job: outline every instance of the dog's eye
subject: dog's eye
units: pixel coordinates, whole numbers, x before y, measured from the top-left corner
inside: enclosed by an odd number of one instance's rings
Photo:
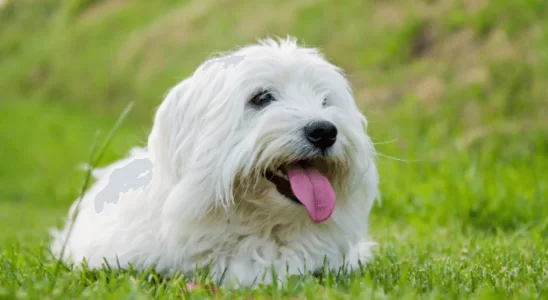
[[[266,105],[275,100],[271,92],[267,91],[262,91],[254,96],[250,101],[250,103],[258,107],[262,107]]]
[[[324,99],[322,103],[322,107],[326,107],[327,105],[327,98],[324,98]]]

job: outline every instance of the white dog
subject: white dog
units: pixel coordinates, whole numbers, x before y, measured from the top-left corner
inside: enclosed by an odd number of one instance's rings
[[[190,76],[172,89],[158,109],[146,149],[133,149],[128,157],[94,173],[97,180],[82,200],[77,217],[70,232],[70,216],[77,207],[77,202],[72,206],[65,229],[53,232],[52,252],[66,262],[79,263],[85,261],[90,268],[100,267],[106,262],[111,267],[143,270],[152,267],[165,276],[177,273],[192,277],[197,267],[207,268],[212,279],[232,284],[249,286],[283,279],[288,275],[321,270],[326,262],[329,268],[356,267],[370,256],[370,244],[365,239],[369,214],[374,201],[378,196],[378,179],[372,142],[365,132],[367,122],[356,106],[349,84],[339,69],[325,60],[317,50],[298,46],[293,38],[277,41],[268,39],[205,62]],[[115,177],[124,182],[125,190],[109,187]],[[60,257],[65,244],[64,256]]]

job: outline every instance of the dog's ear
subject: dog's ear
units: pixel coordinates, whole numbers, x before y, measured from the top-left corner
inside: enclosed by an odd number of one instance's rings
[[[177,120],[177,113],[181,100],[187,92],[189,83],[187,79],[170,90],[158,109],[155,116],[153,127],[148,139],[148,150],[155,169],[154,173],[163,177],[167,177],[175,180],[177,177],[177,169],[175,166],[178,162],[174,154],[176,150],[177,144],[176,140],[177,136],[176,128],[178,127]]]
[[[199,198],[201,200],[188,203],[184,209],[189,212],[194,210],[193,215],[199,215],[198,211],[209,208],[213,205],[228,207],[233,200],[232,188],[236,171],[234,163],[226,163],[234,143],[238,140],[236,130],[243,116],[245,103],[238,101],[238,90],[227,82],[227,71],[222,64],[206,62],[190,77],[171,89],[156,113],[153,127],[148,142],[148,148],[157,178],[161,177],[162,184],[185,185],[185,197]],[[183,202],[180,197],[174,194],[173,202]],[[191,209],[192,206],[200,206],[195,209]]]

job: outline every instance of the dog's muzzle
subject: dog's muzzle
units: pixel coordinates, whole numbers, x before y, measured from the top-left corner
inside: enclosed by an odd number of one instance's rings
[[[270,170],[266,172],[265,177],[275,185],[278,192],[293,201],[303,205],[312,221],[317,222],[322,222],[328,219],[331,215],[334,209],[336,196],[329,180],[325,175],[320,172],[313,162],[307,160],[283,166],[275,171]]]

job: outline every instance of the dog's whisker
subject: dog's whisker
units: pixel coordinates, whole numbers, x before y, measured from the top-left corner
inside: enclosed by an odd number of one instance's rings
[[[381,145],[390,144],[398,141],[400,139],[396,138],[395,139],[383,142],[373,142],[370,144],[375,145]]]
[[[375,155],[386,158],[402,162],[422,162],[422,160],[412,160],[402,159],[394,157],[377,152],[374,152]]]

